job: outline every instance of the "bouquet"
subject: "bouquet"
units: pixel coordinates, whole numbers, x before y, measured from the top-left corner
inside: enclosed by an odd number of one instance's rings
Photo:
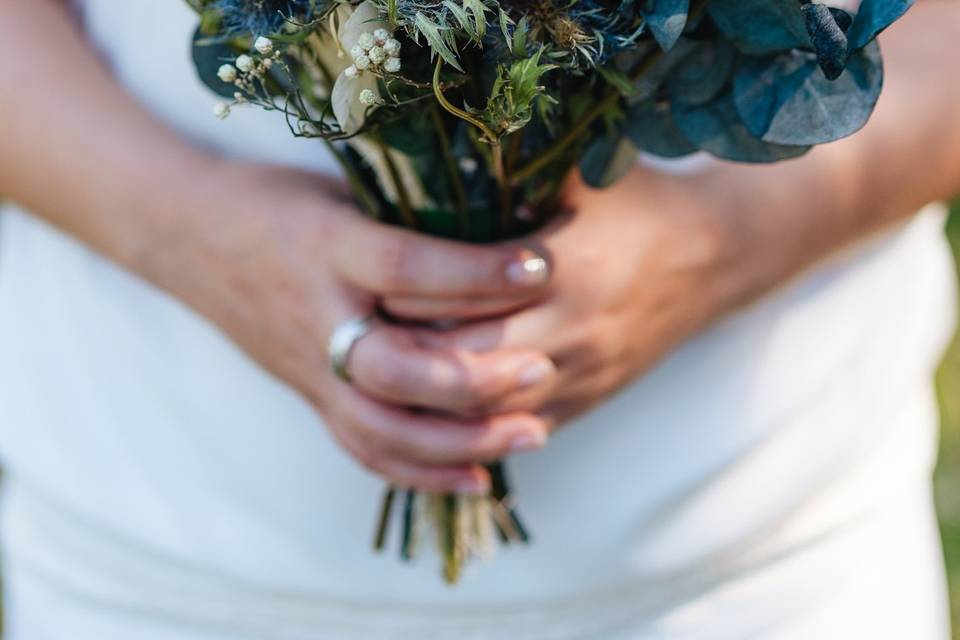
[[[840,8],[808,0],[187,0],[200,16],[192,50],[199,77],[224,100],[214,107],[215,116],[226,119],[234,108],[250,105],[280,114],[293,136],[321,139],[340,164],[360,207],[372,217],[427,233],[473,242],[495,241],[530,232],[561,207],[563,180],[576,169],[590,186],[605,187],[624,175],[636,162],[638,151],[672,159],[701,151],[732,161],[764,163],[798,157],[814,146],[853,134],[867,122],[880,95],[884,70],[875,36],[906,12],[913,0],[861,0]],[[479,499],[387,488],[374,544],[383,549],[392,511],[401,510],[401,555],[409,559],[419,533],[432,528],[442,553],[445,579],[455,583],[466,560],[489,549],[492,535],[504,542],[529,540],[510,497],[503,464],[491,465],[492,495]]]

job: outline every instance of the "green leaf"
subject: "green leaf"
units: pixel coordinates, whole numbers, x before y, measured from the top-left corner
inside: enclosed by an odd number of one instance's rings
[[[510,26],[514,25],[514,22],[502,8],[499,9],[499,23],[502,34],[510,52],[513,53],[513,40],[510,33]]]
[[[629,97],[635,95],[638,90],[633,81],[621,70],[611,65],[596,68],[606,81],[625,97]]]
[[[478,40],[483,38],[486,34],[487,22],[486,17],[486,13],[491,10],[485,5],[482,0],[463,0],[463,5],[466,10],[473,15],[475,23],[474,31],[477,33]]]
[[[448,38],[443,35],[447,29],[433,22],[423,12],[418,12],[415,16],[415,25],[418,31],[423,34],[430,48],[446,62],[459,71],[463,72],[456,55],[448,43]]]
[[[472,20],[465,9],[451,0],[444,0],[443,4],[454,17],[468,37],[474,40],[478,39],[478,34],[474,29],[474,25]]]

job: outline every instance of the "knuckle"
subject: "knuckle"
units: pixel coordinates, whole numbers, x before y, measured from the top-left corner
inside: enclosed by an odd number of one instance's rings
[[[372,385],[382,393],[392,396],[405,396],[413,384],[407,368],[400,363],[398,358],[396,361],[385,362],[372,367],[369,373]]]
[[[416,254],[416,249],[413,238],[405,234],[395,234],[381,246],[377,257],[380,285],[388,291],[407,291],[415,280],[415,273],[414,262]]]

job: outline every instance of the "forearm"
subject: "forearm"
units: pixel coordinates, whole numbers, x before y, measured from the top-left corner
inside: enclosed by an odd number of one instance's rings
[[[865,129],[850,138],[816,149],[802,159],[769,166],[722,165],[698,180],[709,201],[724,203],[720,214],[732,246],[730,296],[721,304],[729,308],[751,299],[833,251],[888,224],[908,216],[927,203],[960,194],[960,83],[951,80],[960,77],[960,5],[952,0],[931,0],[919,3],[908,15],[881,37],[886,69],[885,88],[875,115]]]
[[[118,86],[89,46],[61,2],[54,0],[10,0],[0,3],[0,38],[8,54],[0,57],[0,73],[7,89],[0,93],[0,192],[116,261],[132,267],[143,261],[143,250],[148,241],[156,243],[206,200],[202,177],[216,162],[202,151],[170,133]]]

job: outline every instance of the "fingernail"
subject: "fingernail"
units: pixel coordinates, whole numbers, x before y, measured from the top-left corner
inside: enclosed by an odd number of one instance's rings
[[[542,448],[546,441],[545,434],[538,432],[530,432],[518,436],[511,440],[510,445],[511,452],[519,452],[536,450]]]
[[[474,478],[460,482],[457,486],[457,493],[468,495],[476,495],[481,496],[489,493],[490,488],[487,482]]]
[[[535,256],[513,262],[507,268],[506,274],[509,281],[515,284],[527,286],[538,286],[544,284],[549,277],[549,266],[546,260],[540,256]]]
[[[548,378],[555,370],[555,365],[548,359],[540,360],[528,366],[519,373],[518,377],[518,381],[521,386],[526,387],[533,386],[542,382]]]

